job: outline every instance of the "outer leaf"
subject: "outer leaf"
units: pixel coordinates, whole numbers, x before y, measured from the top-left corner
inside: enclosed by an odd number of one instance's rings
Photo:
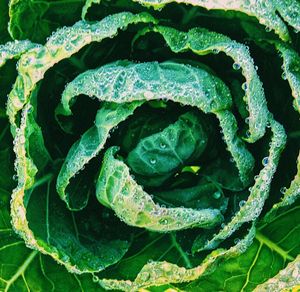
[[[279,52],[280,53],[283,60],[283,73],[282,77],[288,81],[291,88],[293,97],[295,98],[294,103],[294,109],[300,113],[300,57],[297,53],[297,52],[287,45],[279,42],[273,42],[276,48]]]
[[[156,26],[154,30],[162,35],[170,48],[176,53],[183,52],[190,50],[198,55],[206,55],[212,53],[224,52],[228,56],[232,58],[236,64],[242,68],[246,81],[243,86],[245,93],[245,101],[249,108],[249,132],[246,138],[247,142],[255,142],[264,135],[266,126],[268,119],[268,111],[262,85],[255,68],[253,60],[250,55],[248,48],[244,45],[238,43],[223,35],[200,28],[191,29],[188,33],[182,33],[168,27]]]
[[[36,42],[42,42],[56,29],[65,25],[70,25],[80,18],[80,11],[83,1],[68,1],[68,2],[60,0],[54,2],[45,0],[44,1],[26,0],[12,0],[9,4],[9,30],[13,39],[29,39]]]
[[[4,45],[0,45],[0,67],[2,67],[7,61],[11,59],[20,57],[22,54],[31,49],[38,47],[37,45],[30,42],[30,41],[24,40],[26,41],[19,41],[9,42]]]
[[[292,262],[291,267],[295,267],[298,260],[297,256],[300,250],[299,233],[299,217],[300,211],[299,204],[289,209],[283,210],[265,224],[259,224],[253,243],[246,252],[239,256],[225,261],[219,264],[218,268],[212,273],[184,286],[180,286],[187,291],[194,291],[194,289],[201,292],[210,291],[226,291],[230,292],[241,291],[245,292],[256,291],[263,291],[264,286],[271,287],[271,282],[262,285],[262,290],[260,284],[275,276],[274,283],[274,287],[280,288],[266,291],[281,291],[280,286],[275,281],[277,277],[276,275],[280,270],[284,269],[289,262]],[[298,276],[295,271],[295,274],[287,273],[284,281],[294,283]],[[278,274],[278,278],[282,277]],[[257,289],[253,289],[258,285]]]
[[[293,262],[289,263],[287,267],[279,272],[279,274],[262,284],[257,286],[253,291],[260,292],[267,291],[265,292],[272,291],[297,291],[300,287],[299,285],[300,281],[300,272],[299,274],[300,266],[300,256],[298,256]]]
[[[221,229],[221,231],[205,244],[202,249],[197,248],[194,252],[207,249],[214,249],[223,241],[234,233],[243,223],[252,221],[257,219],[261,212],[265,202],[269,194],[271,180],[276,170],[280,156],[280,154],[285,145],[286,139],[286,135],[282,126],[277,122],[271,119],[270,123],[273,136],[271,142],[269,152],[269,157],[264,158],[263,162],[264,168],[260,172],[258,176],[247,200],[233,217],[231,221]],[[197,246],[197,240],[194,245]]]
[[[219,0],[215,1],[197,0],[194,1],[188,0],[133,0],[144,5],[159,9],[163,8],[166,4],[174,2],[188,4],[205,8],[209,10],[212,9],[231,10],[245,13],[247,15],[256,17],[258,21],[269,29],[275,31],[275,33],[279,35],[281,39],[287,41],[289,38],[288,28],[277,13],[277,12],[294,28],[299,31],[300,27],[299,14],[300,16],[300,5],[298,1],[294,0],[274,0],[270,1],[258,0],[249,1],[243,0],[234,1],[228,0]]]
[[[33,291],[68,291],[68,289],[86,291],[103,291],[100,287],[92,281],[91,276],[79,276],[70,273],[62,266],[57,265],[50,257],[46,257],[38,253],[38,251],[32,251],[25,246],[24,241],[17,236],[12,228],[10,221],[11,221],[9,204],[12,187],[16,183],[12,180],[13,174],[13,166],[11,162],[8,158],[14,153],[9,149],[5,149],[0,152],[0,201],[1,206],[0,211],[0,260],[1,264],[0,277],[0,290],[5,292],[14,291],[27,292],[28,290]],[[3,157],[1,153],[6,153]],[[7,134],[5,138],[9,138]]]
[[[283,187],[283,189],[281,190],[284,194],[280,202],[275,204],[270,211],[266,214],[265,219],[266,223],[267,222],[273,219],[277,214],[280,210],[281,208],[285,208],[288,207],[294,203],[299,198],[300,194],[300,155],[299,153],[297,164],[297,172],[293,180],[288,188]]]
[[[124,12],[107,17],[101,21],[93,24],[89,24],[82,21],[77,22],[73,27],[68,27],[60,29],[50,37],[44,46],[35,49],[28,53],[23,55],[18,65],[18,76],[13,88],[8,97],[7,113],[14,132],[17,126],[15,118],[17,114],[29,100],[31,92],[35,89],[37,83],[43,78],[46,71],[60,61],[68,58],[77,52],[83,47],[93,42],[100,42],[104,39],[117,34],[119,29],[124,28],[130,24],[139,23],[149,23],[155,21],[150,15],[146,14],[133,15],[133,14]]]
[[[252,228],[248,235],[236,245],[227,250],[223,250],[221,249],[217,250],[206,258],[201,265],[191,269],[187,269],[167,262],[152,262],[145,265],[137,276],[134,281],[124,281],[104,279],[98,282],[106,289],[118,289],[124,291],[136,291],[140,288],[145,288],[151,286],[157,286],[172,283],[181,283],[194,280],[211,271],[218,265],[220,261],[243,254],[252,242],[254,235],[256,229]]]
[[[24,137],[31,126],[28,111],[29,104],[23,110],[22,114],[21,127],[17,133],[14,150],[17,154],[19,159],[17,162],[18,186],[13,192],[11,204],[11,213],[13,226],[17,232],[21,235],[29,247],[33,247],[43,253],[51,255],[54,259],[63,264],[71,271],[79,273],[99,271],[110,265],[115,263],[120,260],[126,252],[130,244],[128,240],[116,240],[108,235],[104,236],[100,226],[105,229],[105,222],[99,223],[100,229],[94,229],[94,222],[100,222],[99,213],[89,209],[77,216],[67,211],[62,203],[57,197],[52,184],[52,175],[46,175],[35,182],[34,177],[37,171],[36,167],[31,159],[24,156],[25,152],[24,141]],[[24,167],[26,175],[21,174]],[[130,232],[126,232],[127,239],[130,235]],[[41,207],[41,201],[45,203]],[[83,221],[82,218],[88,218]]]
[[[102,1],[100,0],[86,0],[84,5],[82,9],[81,18],[84,20],[85,19],[89,9],[93,4],[94,3],[100,4],[99,3]]]
[[[99,41],[117,33],[118,29],[131,23],[140,22],[150,22],[154,19],[147,14],[135,15],[128,13],[121,13],[106,18],[100,22],[91,25],[84,22],[77,23],[74,27],[61,29],[50,37],[45,46],[36,48],[21,57],[18,69],[19,75],[10,96],[8,104],[8,111],[15,139],[15,145],[14,149],[17,159],[15,163],[18,177],[18,185],[12,194],[11,207],[12,223],[17,233],[21,235],[27,245],[50,255],[60,263],[64,263],[69,270],[74,272],[91,271],[98,271],[118,261],[125,253],[129,245],[128,241],[115,241],[110,245],[110,240],[102,242],[95,238],[85,244],[76,236],[77,230],[67,222],[73,218],[61,216],[63,230],[59,235],[59,229],[50,242],[46,232],[40,229],[40,225],[34,225],[34,222],[42,223],[35,219],[31,225],[27,205],[30,198],[30,189],[33,185],[37,169],[34,161],[29,157],[28,148],[28,143],[25,143],[26,132],[30,126],[29,114],[30,104],[25,105],[28,101],[36,87],[36,83],[43,78],[44,73],[57,62],[72,55],[85,45],[93,41]],[[20,109],[22,109],[20,126],[16,132],[15,116]],[[59,239],[66,233],[71,244],[66,244]],[[102,249],[104,245],[109,251],[103,254]],[[98,254],[94,261],[89,260],[94,254]],[[77,262],[76,258],[84,259]],[[43,194],[53,194],[47,191]],[[126,232],[126,233],[129,237],[131,232]],[[88,232],[82,227],[84,232]],[[45,221],[48,218],[46,214]]]

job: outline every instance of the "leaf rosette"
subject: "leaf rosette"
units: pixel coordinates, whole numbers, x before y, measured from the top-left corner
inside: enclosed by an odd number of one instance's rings
[[[39,35],[33,36],[20,17],[30,7],[11,1],[9,31],[14,39],[32,39],[12,41],[0,46],[0,64],[5,72],[15,64],[11,59],[18,59],[16,80],[8,94],[6,112],[14,142],[16,185],[11,195],[10,212],[12,227],[29,247],[51,257],[72,273],[92,275],[97,288],[131,291],[156,286],[196,289],[233,261],[254,250],[256,242],[266,245],[284,258],[284,263],[273,270],[271,275],[251,283],[250,270],[234,291],[251,290],[284,268],[289,272],[298,265],[299,242],[286,252],[268,238],[271,228],[288,211],[296,218],[299,189],[299,168],[296,177],[296,154],[299,149],[299,132],[297,128],[299,107],[300,61],[297,35],[289,30],[289,26],[299,31],[299,2],[291,6],[285,1],[273,1],[267,4],[263,1],[219,1],[177,2],[175,6],[167,5],[170,1],[138,1],[125,8],[122,2],[96,4],[89,0],[83,7],[81,20],[72,25],[59,28],[45,40],[55,23],[45,21],[40,24],[44,30],[39,31],[36,18],[32,21]],[[278,51],[282,59],[283,81],[276,67],[274,73],[267,70],[270,63],[264,62],[265,56],[279,63]],[[278,273],[273,282],[263,284],[256,289],[269,289],[281,277]],[[281,99],[288,94],[294,96],[294,108]],[[179,25],[168,14],[173,12],[182,16]],[[238,31],[231,26],[232,17],[239,27]],[[280,89],[280,85],[287,82],[290,88]],[[7,292],[12,282],[4,280]],[[284,198],[279,202],[279,188]],[[268,27],[266,32],[259,23]],[[195,6],[182,6],[181,2]],[[283,238],[293,233],[293,228]]]

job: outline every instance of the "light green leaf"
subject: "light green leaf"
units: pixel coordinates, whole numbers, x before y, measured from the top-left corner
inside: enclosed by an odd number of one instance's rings
[[[137,175],[144,186],[158,186],[167,178],[171,176],[181,167],[194,160],[199,158],[205,149],[208,138],[201,121],[201,120],[194,112],[189,112],[180,116],[178,120],[173,124],[170,125],[162,131],[141,139],[137,145],[128,155],[126,162],[136,176]]]
[[[5,292],[16,291],[24,292],[31,291],[61,291],[71,289],[83,291],[102,291],[98,284],[94,284],[90,275],[79,276],[69,273],[64,267],[59,265],[50,258],[45,256],[34,250],[28,249],[25,245],[24,240],[19,237],[14,231],[11,225],[10,204],[11,193],[15,183],[13,173],[13,162],[10,158],[14,155],[11,148],[6,148],[0,151],[0,261],[1,265],[0,274],[0,290]],[[8,131],[2,138],[7,139],[10,137]],[[4,145],[3,141],[0,139],[1,145]]]
[[[253,243],[242,255],[227,260],[219,264],[218,268],[212,273],[182,287],[184,290],[191,291],[195,290],[203,292],[208,291],[226,291],[231,292],[240,291],[265,291],[260,289],[260,285],[254,290],[257,285],[275,276],[280,270],[284,269],[289,262],[295,261],[287,270],[292,271],[292,267],[298,262],[297,256],[300,250],[299,235],[299,221],[300,207],[297,205],[287,210],[282,210],[270,221],[266,224],[259,224]],[[284,281],[292,283],[295,279],[291,273],[287,273]],[[264,286],[272,287],[271,282]],[[275,282],[274,278],[274,288],[278,282]],[[277,289],[268,291],[282,291]]]
[[[35,89],[36,85],[44,76],[45,72],[61,60],[66,59],[70,57],[84,47],[92,42],[100,42],[104,39],[117,35],[119,29],[127,27],[129,24],[140,23],[150,23],[155,21],[149,14],[141,14],[135,15],[125,12],[106,17],[102,21],[91,24],[81,21],[77,22],[73,27],[67,27],[60,29],[49,38],[45,45],[31,50],[28,54],[23,54],[18,64],[18,76],[13,88],[8,97],[7,112],[14,133],[16,129],[16,115],[29,100],[31,92]]]
[[[142,104],[142,102],[134,102],[121,105],[123,104],[106,103],[101,106],[97,113],[95,121],[95,125],[84,133],[79,141],[74,144],[69,151],[61,168],[57,179],[56,188],[62,200],[64,200],[70,210],[79,210],[84,208],[88,204],[89,193],[86,187],[84,180],[78,182],[78,178],[75,179],[75,174],[80,176],[79,171],[93,158],[102,150],[112,130],[116,126],[134,112],[134,110]],[[75,180],[76,180],[77,184],[72,188]],[[70,180],[73,178],[73,183]]]
[[[66,87],[62,95],[62,110],[66,116],[71,114],[70,106],[75,102],[75,97],[81,94],[97,97],[101,101],[107,101],[119,103],[141,100],[151,101],[152,100],[163,99],[178,102],[184,105],[188,105],[197,107],[205,113],[214,113],[220,121],[220,125],[224,134],[224,138],[228,148],[236,164],[242,182],[247,186],[254,165],[254,161],[252,156],[246,148],[245,144],[237,134],[238,129],[235,118],[229,110],[232,102],[229,90],[223,82],[218,78],[202,69],[187,65],[170,62],[160,63],[152,62],[138,64],[132,63],[107,65],[94,70],[90,70],[79,75],[71,82]],[[261,112],[264,115],[269,112]]]
[[[294,103],[294,109],[300,113],[300,57],[298,53],[290,47],[288,45],[278,42],[272,42],[275,46],[283,60],[283,67],[282,65],[283,73],[282,78],[286,79],[288,82],[292,91],[292,96],[295,98]]]
[[[1,67],[9,60],[14,58],[18,58],[24,53],[30,50],[31,49],[38,47],[38,45],[34,44],[27,40],[23,41],[16,41],[5,43],[7,44],[0,45],[0,67]]]
[[[101,0],[86,0],[84,5],[82,9],[81,16],[81,18],[84,20],[85,19],[89,9],[93,4],[93,3],[98,4],[100,4]]]
[[[223,217],[218,209],[207,209],[197,210],[186,208],[168,208],[160,206],[153,201],[150,195],[143,191],[142,187],[135,182],[129,173],[129,169],[124,162],[115,158],[118,148],[109,148],[104,157],[96,188],[96,195],[98,199],[103,205],[113,209],[117,216],[128,225],[145,228],[149,230],[162,232],[178,230],[195,227],[211,228],[218,224],[222,221]]]
[[[238,43],[223,35],[200,28],[191,29],[188,33],[178,32],[177,30],[167,27],[155,26],[153,30],[161,34],[164,38],[171,50],[177,53],[190,50],[197,55],[218,54],[219,52],[223,52],[228,56],[233,59],[235,63],[241,68],[246,81],[243,86],[245,93],[244,101],[248,107],[249,117],[248,121],[249,125],[249,132],[244,139],[252,143],[256,141],[264,135],[266,126],[268,119],[268,111],[262,85],[254,65],[253,60],[250,55],[249,50],[245,45]]]
[[[241,205],[240,209],[233,217],[230,222],[223,227],[219,232],[201,248],[199,248],[196,240],[194,244],[197,248],[193,252],[203,250],[216,248],[219,244],[230,236],[244,224],[244,223],[253,221],[257,219],[261,212],[265,202],[268,197],[270,189],[270,184],[276,170],[280,156],[286,142],[286,135],[282,125],[272,119],[270,122],[271,129],[273,136],[270,145],[269,156],[264,158],[262,162],[264,166],[259,174],[250,190],[250,194],[247,200]]]
[[[278,290],[287,292],[288,291],[297,291],[300,287],[299,285],[300,281],[300,272],[299,274],[300,266],[300,256],[298,256],[293,262],[289,263],[287,267],[279,272],[276,276],[270,279],[264,283],[257,286],[253,291],[257,292],[261,292],[266,291],[264,292],[273,291],[278,291]]]
[[[84,2],[83,0],[75,1],[63,1],[65,0],[52,1],[42,0],[44,1],[21,0],[11,0],[9,3],[9,22],[8,26],[10,34],[13,39],[29,39],[32,41],[41,43],[56,29],[65,25],[69,25],[80,19],[80,10]]]
[[[16,143],[14,149],[18,156],[17,164],[18,184],[12,195],[11,208],[12,223],[15,230],[25,241],[26,245],[39,251],[50,255],[57,261],[64,264],[69,270],[77,273],[91,271],[99,271],[116,262],[125,254],[130,244],[129,240],[130,232],[123,233],[128,240],[120,240],[110,237],[107,233],[104,237],[101,228],[106,228],[105,223],[98,225],[101,229],[94,229],[95,222],[101,222],[99,213],[88,208],[82,213],[76,215],[68,211],[60,200],[55,191],[53,180],[53,175],[46,175],[36,180],[34,179],[37,169],[32,160],[25,156],[28,145],[29,140],[26,141],[26,132],[30,127],[30,115],[28,110],[29,104],[23,108],[21,125],[15,139]],[[45,203],[42,208],[41,201]],[[96,205],[91,203],[92,208]],[[25,175],[21,172],[25,170]],[[82,221],[82,217],[87,219]]]
[[[202,264],[194,268],[189,269],[165,262],[159,262],[155,261],[147,264],[143,267],[137,276],[134,281],[125,281],[105,279],[99,280],[99,282],[105,289],[118,289],[124,291],[136,291],[140,288],[143,288],[162,285],[170,283],[182,283],[194,280],[210,272],[223,260],[229,260],[230,258],[238,256],[246,251],[246,250],[252,242],[254,236],[255,230],[253,227],[245,238],[244,238],[234,246],[227,250],[219,249],[207,257]]]
[[[273,0],[269,1],[259,0],[250,1],[242,0],[235,1],[227,0],[207,1],[203,0],[197,0],[195,1],[187,0],[133,0],[148,7],[152,7],[156,9],[161,9],[166,5],[173,2],[177,3],[190,4],[194,6],[198,6],[210,10],[229,10],[241,12],[254,17],[269,30],[274,30],[275,33],[279,35],[282,40],[286,41],[290,38],[287,26],[286,25],[281,18],[288,22],[289,25],[293,27],[298,31],[300,30],[300,23],[299,19],[300,11],[300,5],[298,1],[294,0]],[[276,14],[279,12],[280,15]]]

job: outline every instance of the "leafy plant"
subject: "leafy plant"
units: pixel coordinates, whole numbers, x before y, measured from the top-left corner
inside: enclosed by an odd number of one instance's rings
[[[140,0],[132,2],[127,0],[74,2],[58,1],[12,1],[0,5],[0,85],[2,97],[0,107],[0,286],[2,291],[97,291],[108,290],[135,291],[144,288],[150,291],[293,291],[299,289],[299,226],[300,162],[299,149],[300,59],[299,55],[300,5],[297,0],[251,1],[200,1]]]

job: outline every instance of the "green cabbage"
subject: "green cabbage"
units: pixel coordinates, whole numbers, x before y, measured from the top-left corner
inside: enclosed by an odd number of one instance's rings
[[[0,5],[0,191],[0,291],[102,291],[298,291],[300,283],[299,235],[300,150],[300,37],[300,3],[296,0],[213,1],[129,0],[99,1],[12,1]]]

